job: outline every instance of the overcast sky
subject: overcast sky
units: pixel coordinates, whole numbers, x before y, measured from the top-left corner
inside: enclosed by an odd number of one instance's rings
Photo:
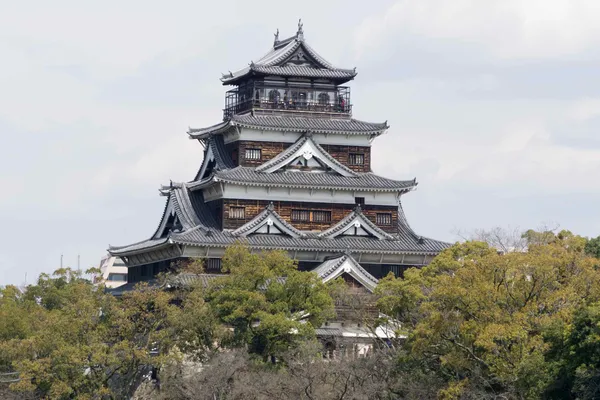
[[[64,253],[65,265],[75,266],[80,253],[82,268],[98,265],[109,244],[122,245],[147,238],[157,226],[165,202],[157,192],[159,184],[192,179],[202,158],[202,146],[186,137],[187,126],[204,127],[220,121],[226,88],[219,83],[220,73],[238,69],[263,55],[270,47],[277,27],[284,38],[295,33],[299,16],[303,19],[306,41],[330,62],[349,69],[356,66],[359,74],[351,84],[355,118],[376,122],[388,121],[392,128],[373,144],[373,171],[394,179],[418,179],[418,190],[402,198],[408,219],[419,234],[445,240],[456,240],[455,231],[498,226],[532,228],[551,222],[586,236],[600,236],[600,5],[597,0],[492,0],[309,1],[121,1],[0,1],[0,169],[0,183],[5,195],[0,197],[0,284],[33,282],[39,273],[54,271]]]

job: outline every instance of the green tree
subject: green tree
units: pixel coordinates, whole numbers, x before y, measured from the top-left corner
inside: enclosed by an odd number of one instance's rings
[[[174,304],[173,293],[143,285],[119,299],[105,292],[103,287],[95,286],[76,271],[63,269],[50,276],[42,274],[37,284],[29,287],[22,293],[11,287],[2,290],[0,301],[0,316],[4,317],[0,323],[0,355],[2,362],[19,372],[20,381],[12,385],[12,389],[23,392],[37,393],[42,397],[52,399],[83,399],[109,395],[119,398],[126,397],[145,368],[150,365],[160,366],[178,357],[178,352],[172,351],[179,347],[199,355],[213,344],[210,336],[214,331],[214,321],[207,306],[195,295],[185,299],[182,308]]]
[[[289,258],[285,252],[275,251],[260,253],[252,253],[244,244],[237,244],[227,249],[223,258],[223,270],[230,273],[216,281],[208,293],[208,303],[222,322],[233,328],[233,335],[224,343],[229,346],[248,345],[251,352],[261,355],[265,361],[270,356],[277,356],[306,339],[314,337],[314,327],[320,326],[328,316],[332,315],[333,303],[326,287],[315,273],[297,271],[297,262]]]
[[[518,252],[502,255],[482,242],[469,242],[456,245],[444,251],[428,266],[420,270],[408,270],[405,281],[385,278],[377,292],[381,293],[380,306],[385,310],[407,320],[408,326],[416,320],[408,344],[414,357],[429,361],[428,365],[437,365],[438,371],[447,377],[450,386],[445,395],[470,387],[482,387],[491,392],[498,392],[517,398],[538,398],[552,381],[553,365],[545,358],[550,347],[544,336],[558,324],[569,324],[574,311],[587,302],[600,299],[600,276],[594,267],[594,260],[584,255],[581,238],[563,231],[553,239],[530,244],[528,252]],[[456,383],[467,378],[469,385]]]
[[[600,236],[597,237],[591,239],[586,243],[585,247],[585,253],[593,257],[600,259]]]

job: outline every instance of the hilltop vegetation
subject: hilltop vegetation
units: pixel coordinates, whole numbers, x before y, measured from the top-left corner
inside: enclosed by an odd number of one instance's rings
[[[313,330],[333,315],[334,298],[344,291],[339,282],[325,286],[315,274],[296,270],[296,263],[280,252],[252,254],[243,245],[229,248],[222,266],[230,274],[206,287],[199,285],[183,291],[144,286],[118,300],[76,272],[67,269],[40,276],[38,283],[22,291],[10,286],[0,291],[0,373],[18,371],[20,380],[11,384],[11,390],[24,398],[75,399],[128,399],[145,376],[154,377],[157,383],[138,399],[260,399],[295,398],[318,399],[497,399],[592,399],[600,397],[600,280],[599,239],[589,240],[566,231],[558,233],[529,231],[524,235],[527,245],[519,251],[501,253],[484,242],[471,241],[457,244],[443,252],[427,268],[406,270],[403,278],[385,277],[376,288],[377,306],[387,319],[401,322],[401,331],[409,336],[405,341],[388,343],[369,358],[336,362],[324,361]],[[199,272],[199,265],[188,265],[188,271]],[[303,324],[299,320],[299,315],[309,315]],[[190,366],[202,364],[202,368],[190,370]]]

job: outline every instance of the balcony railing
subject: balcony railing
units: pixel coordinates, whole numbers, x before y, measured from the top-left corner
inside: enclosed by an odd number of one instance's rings
[[[301,88],[269,87],[259,87],[253,86],[249,88],[239,88],[227,92],[224,113],[224,120],[229,119],[233,115],[246,112],[255,109],[307,112],[318,113],[338,113],[351,114],[352,108],[350,101],[350,89],[346,87],[338,87],[334,90],[308,90]]]

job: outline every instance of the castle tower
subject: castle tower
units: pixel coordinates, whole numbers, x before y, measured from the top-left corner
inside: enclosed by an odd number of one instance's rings
[[[234,87],[226,93],[223,121],[210,127],[188,130],[188,136],[204,145],[204,159],[192,181],[164,185],[159,191],[167,200],[158,229],[148,240],[122,247],[110,247],[109,252],[128,263],[128,283],[149,279],[168,268],[172,261],[183,258],[203,258],[208,272],[219,272],[224,249],[239,240],[245,241],[254,250],[283,249],[299,262],[300,269],[315,270],[325,281],[341,275],[372,292],[378,279],[392,272],[398,275],[407,267],[425,265],[449,244],[417,235],[408,224],[401,205],[401,197],[418,186],[416,180],[393,180],[371,172],[371,143],[389,128],[386,122],[374,123],[353,119],[350,88],[343,85],[356,77],[356,69],[336,68],[307,44],[301,22],[294,36],[281,41],[277,32],[271,51],[242,69],[222,75],[222,84]]]

